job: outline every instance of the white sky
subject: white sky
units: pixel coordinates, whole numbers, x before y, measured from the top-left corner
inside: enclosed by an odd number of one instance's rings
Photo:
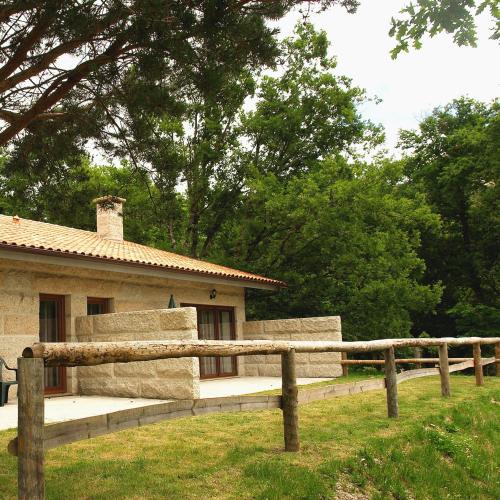
[[[365,88],[370,96],[376,96],[382,99],[381,104],[370,103],[362,107],[363,116],[383,125],[386,131],[386,146],[392,153],[396,144],[399,129],[416,128],[418,122],[437,106],[445,104],[464,94],[479,100],[488,101],[500,95],[500,52],[498,42],[489,39],[490,20],[486,15],[479,19],[478,48],[459,47],[454,44],[451,36],[445,34],[425,40],[422,50],[401,53],[395,61],[390,58],[390,49],[396,44],[388,35],[391,16],[395,16],[409,0],[363,0],[356,14],[348,14],[343,8],[335,7],[319,14],[311,15],[310,20],[317,29],[326,30],[331,44],[331,54],[338,57],[338,73],[352,78],[355,85]],[[295,23],[301,17],[296,11],[277,23],[283,36],[291,36]]]

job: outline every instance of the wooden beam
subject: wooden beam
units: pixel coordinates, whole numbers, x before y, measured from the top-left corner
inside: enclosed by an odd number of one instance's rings
[[[483,370],[481,360],[481,345],[478,343],[474,343],[473,346],[474,369],[475,373],[476,385],[480,386],[484,385],[483,374]]]
[[[450,375],[449,368],[448,351],[448,347],[445,343],[445,345],[439,346],[439,366],[441,385],[441,392],[442,396],[447,397],[451,396],[450,387]]]
[[[44,372],[43,359],[32,359],[18,358],[18,375],[19,379],[18,390],[18,440],[17,444],[18,462],[18,493],[19,499],[39,500],[44,499],[44,448],[43,444],[44,422]]]
[[[397,381],[397,376],[395,358],[394,347],[390,347],[384,351],[385,363],[385,379],[387,402],[388,417],[393,418],[398,417],[398,404]]]
[[[436,364],[440,362],[439,358],[398,358],[395,360],[396,364]],[[366,359],[362,360],[358,359],[349,359],[345,360],[343,359],[339,362],[343,365],[362,365],[369,364],[382,365],[386,362],[382,359]],[[461,363],[461,362],[473,360],[473,358],[449,358],[449,363]]]
[[[295,352],[292,348],[290,351],[282,354],[282,406],[284,426],[284,431],[285,451],[294,452],[299,451],[300,445],[298,427],[298,390],[296,380],[295,357]]]
[[[446,343],[451,345],[493,344],[500,342],[500,338],[487,338],[472,337],[468,338],[391,339],[361,342],[322,341],[278,341],[256,340],[221,341],[199,340],[169,341],[146,341],[71,343],[37,343],[23,350],[23,357],[32,358],[43,358],[46,366],[90,366],[108,363],[141,361],[185,357],[232,356],[262,354],[280,354],[292,349],[297,353],[342,352],[367,352],[387,350],[391,347],[409,347],[417,345],[430,346],[438,346]]]

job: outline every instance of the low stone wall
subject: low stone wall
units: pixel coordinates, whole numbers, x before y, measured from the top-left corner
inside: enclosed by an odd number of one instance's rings
[[[121,397],[136,397],[166,399],[199,399],[199,363],[197,358],[180,358],[175,359],[113,364],[77,368],[78,389],[80,394],[89,395],[101,395]],[[191,307],[172,309],[162,309],[77,317],[75,323],[76,336],[79,342],[131,341],[138,340],[193,340],[198,338],[196,309]]]
[[[338,341],[342,340],[341,327],[341,321],[339,316],[330,316],[326,317],[319,317],[296,319],[260,321],[251,321],[243,323],[243,335],[245,340],[301,340],[314,341],[325,340]],[[296,364],[297,377],[335,377],[343,375],[340,362],[341,357],[340,353],[328,353],[310,354],[306,353],[296,355]],[[255,355],[245,357],[245,376],[281,376],[281,355]]]

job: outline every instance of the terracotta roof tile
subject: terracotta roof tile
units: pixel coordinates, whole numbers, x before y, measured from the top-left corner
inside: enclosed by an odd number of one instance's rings
[[[275,286],[287,286],[283,282],[276,280],[200,260],[126,241],[117,241],[106,239],[93,232],[19,218],[17,224],[11,216],[0,215],[0,245],[4,247],[37,251],[42,251],[53,254],[71,254],[110,261],[145,265],[202,275],[206,275],[235,280],[267,284]]]

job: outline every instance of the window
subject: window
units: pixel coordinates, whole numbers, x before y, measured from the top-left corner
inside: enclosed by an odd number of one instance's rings
[[[65,333],[65,313],[64,309],[65,301],[65,296],[56,295],[40,294],[39,319],[39,337],[41,342],[64,342],[66,338]],[[46,394],[66,393],[66,367],[46,367],[44,379]]]
[[[184,304],[180,306],[193,306],[197,308],[198,324],[198,333],[199,339],[210,340],[235,340],[235,331],[234,308],[232,307]],[[237,361],[236,357],[227,357],[216,356],[212,357],[203,357],[199,359],[200,365],[200,378],[204,379],[209,378],[225,377],[237,375]]]
[[[109,303],[109,299],[104,298],[87,297],[87,315],[94,315],[105,314],[110,312]]]

